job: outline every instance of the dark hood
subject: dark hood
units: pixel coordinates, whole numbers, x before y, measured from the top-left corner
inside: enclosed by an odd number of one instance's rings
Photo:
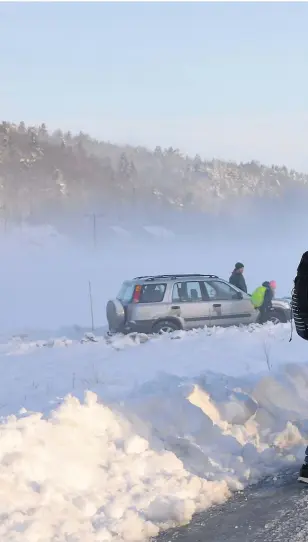
[[[262,286],[268,288],[270,288],[270,282],[268,281],[266,281],[262,283]]]
[[[298,274],[308,274],[308,251],[306,251],[302,256],[297,270]]]

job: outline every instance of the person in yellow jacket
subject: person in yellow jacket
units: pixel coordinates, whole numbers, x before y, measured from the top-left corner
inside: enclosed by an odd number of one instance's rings
[[[252,293],[251,299],[253,304],[255,308],[259,309],[260,315],[258,320],[260,324],[264,324],[266,322],[270,319],[270,312],[272,308],[272,302],[274,295],[276,287],[276,281],[266,281]]]

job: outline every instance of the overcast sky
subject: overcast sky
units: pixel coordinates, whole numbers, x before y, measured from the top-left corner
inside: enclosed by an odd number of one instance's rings
[[[0,98],[3,119],[31,123],[46,122],[50,128],[60,127],[76,131],[81,129],[99,138],[154,147],[158,145],[179,147],[183,151],[193,155],[198,153],[207,158],[218,157],[245,161],[255,159],[268,163],[278,163],[308,171],[308,3],[95,3],[80,3],[22,3],[0,4],[1,85]]]

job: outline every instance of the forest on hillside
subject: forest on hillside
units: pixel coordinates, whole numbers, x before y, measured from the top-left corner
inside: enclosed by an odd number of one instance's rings
[[[63,133],[60,129],[50,134],[44,122],[39,126],[27,126],[21,121],[19,125],[5,121],[0,124],[0,210],[3,221],[18,221],[31,220],[31,217],[74,212],[81,213],[86,209],[104,210],[112,205],[129,205],[137,202],[158,208],[186,209],[213,213],[240,199],[280,198],[295,187],[307,188],[308,175],[278,165],[266,166],[254,160],[248,163],[225,162],[220,160],[209,160],[197,155],[193,157],[185,156],[177,149],[171,147],[164,149],[158,146],[152,151],[143,147],[122,146],[97,140],[82,132],[76,135],[69,132]]]

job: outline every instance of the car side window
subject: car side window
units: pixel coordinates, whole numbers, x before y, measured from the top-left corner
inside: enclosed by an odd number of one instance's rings
[[[142,286],[142,288],[139,303],[154,303],[161,302],[163,301],[166,288],[166,284],[150,284]]]
[[[237,291],[228,284],[220,281],[204,281],[204,285],[207,292],[210,300],[234,300],[238,299]]]
[[[189,282],[181,282],[175,283],[173,287],[172,298],[172,302],[197,302],[203,300],[202,295],[201,287],[199,281],[191,281]]]

